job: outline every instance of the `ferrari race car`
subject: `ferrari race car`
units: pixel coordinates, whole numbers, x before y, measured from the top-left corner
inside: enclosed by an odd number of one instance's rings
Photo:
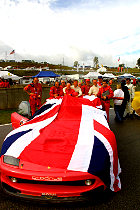
[[[104,190],[108,188],[115,192],[120,191],[121,185],[119,175],[121,170],[119,165],[116,142],[114,134],[110,129],[106,119],[105,112],[97,108],[99,106],[98,101],[96,98],[76,98],[69,96],[64,96],[63,98],[57,99],[46,100],[46,103],[37,111],[33,117],[29,120],[14,112],[11,117],[12,121],[13,131],[10,132],[5,139],[2,146],[0,158],[0,174],[1,184],[4,191],[12,195],[26,198],[30,198],[42,200],[52,200],[56,201],[61,200],[73,200],[82,198],[100,188]]]

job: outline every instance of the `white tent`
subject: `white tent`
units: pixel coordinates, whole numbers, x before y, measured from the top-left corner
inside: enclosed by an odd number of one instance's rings
[[[84,76],[85,79],[90,78],[96,78],[97,80],[98,76],[102,76],[103,75],[97,72],[89,72],[88,74]]]
[[[129,77],[135,77],[131,74],[127,73],[124,74],[120,76]]]
[[[111,73],[105,73],[103,76],[103,77],[108,78],[116,78],[116,76],[115,76]]]
[[[80,75],[79,74],[75,74],[71,75],[67,75],[66,74],[67,78],[78,80],[80,77]]]
[[[14,80],[18,80],[22,77],[18,77],[18,76],[11,73],[7,71],[0,71],[0,77],[6,79],[12,78],[10,79]]]
[[[3,69],[6,70],[13,68],[12,67],[12,66],[8,66]]]
[[[134,78],[136,77],[131,74],[127,73],[126,73],[122,75],[117,76],[119,77],[117,78]]]
[[[97,72],[106,72],[108,70],[104,67],[102,67],[98,69]]]
[[[62,75],[61,78],[63,79],[67,79],[70,80],[68,79],[75,80],[79,80],[80,76],[79,74],[74,74],[72,75]]]

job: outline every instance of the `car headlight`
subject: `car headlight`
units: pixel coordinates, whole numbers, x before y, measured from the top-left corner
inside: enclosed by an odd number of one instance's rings
[[[92,185],[92,180],[85,180],[85,184],[88,186]]]
[[[19,166],[20,159],[15,158],[15,157],[4,155],[3,160],[3,162],[10,165],[16,166],[20,167]]]
[[[17,178],[13,177],[10,177],[10,178],[13,183],[17,183]]]

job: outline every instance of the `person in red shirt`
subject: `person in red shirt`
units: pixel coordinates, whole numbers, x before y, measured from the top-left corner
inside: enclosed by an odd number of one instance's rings
[[[90,79],[86,79],[86,84],[82,86],[81,87],[82,92],[83,96],[88,95],[89,91],[89,90],[91,87],[90,83]]]
[[[110,99],[113,98],[114,93],[113,92],[113,91],[109,85],[107,84],[107,80],[103,80],[103,84],[101,88],[99,88],[99,93],[98,91],[97,97],[99,97],[101,101],[102,106],[104,111],[106,111],[107,115],[107,120],[109,123],[109,113],[110,103]]]
[[[109,84],[111,88],[113,84],[113,80],[111,79],[110,78],[109,83]]]
[[[80,82],[78,82],[78,87],[82,88],[82,83]]]
[[[66,87],[65,87],[63,91],[64,91],[64,95],[69,95],[74,97],[79,94],[76,92],[75,91],[75,90],[71,88],[71,84],[69,83],[68,82]]]
[[[97,85],[101,87],[103,82],[102,76],[98,76],[98,80]]]
[[[60,86],[58,81],[56,81],[55,84],[55,86],[52,86],[50,89],[50,97],[53,98],[59,98],[63,96],[64,95],[63,91],[63,88],[61,87]]]
[[[29,97],[29,101],[31,109],[31,112],[33,116],[36,110],[36,107],[38,110],[41,106],[42,89],[42,87],[40,83],[39,84],[38,79],[36,76],[33,80],[33,83],[30,84],[25,87],[24,86],[24,90],[28,93]]]
[[[10,85],[7,79],[5,79],[4,82],[4,88],[10,88]]]
[[[2,79],[0,79],[0,88],[3,88],[4,87],[4,83]]]
[[[136,79],[134,77],[133,81],[133,85],[136,86]]]
[[[66,87],[65,81],[63,80],[61,80],[61,85],[59,86],[63,89],[65,87]]]

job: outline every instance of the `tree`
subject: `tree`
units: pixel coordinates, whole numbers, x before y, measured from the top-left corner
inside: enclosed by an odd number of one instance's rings
[[[140,66],[140,57],[137,61],[137,64],[139,68]]]
[[[93,60],[94,64],[94,67],[97,68],[99,61],[98,62],[98,57],[95,56]]]
[[[74,67],[77,67],[79,65],[78,62],[79,61],[74,61]]]
[[[119,67],[125,67],[125,64],[119,64]]]

